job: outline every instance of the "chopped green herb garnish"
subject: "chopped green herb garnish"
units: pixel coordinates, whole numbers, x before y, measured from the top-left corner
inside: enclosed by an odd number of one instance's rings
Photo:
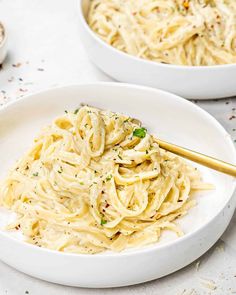
[[[39,173],[38,172],[34,172],[36,173],[33,173],[33,176],[37,177]]]
[[[75,110],[74,113],[75,114],[77,114],[79,110],[79,108]]]
[[[133,132],[133,136],[139,137],[140,138],[144,138],[146,135],[147,129],[142,127],[143,128],[135,129]]]
[[[110,181],[112,179],[112,175],[108,175],[106,178],[106,181]]]
[[[80,185],[84,185],[84,182],[79,182]]]
[[[146,150],[146,154],[148,154],[148,150]]]
[[[129,121],[129,117],[128,119],[124,120],[124,124],[125,123]]]
[[[118,154],[119,159],[122,160],[123,160],[121,156]]]
[[[107,220],[106,220],[102,218],[101,221],[101,225],[103,225],[107,223]]]
[[[58,173],[60,173],[60,175],[63,171],[63,168],[61,166],[59,171],[58,169]]]
[[[64,111],[67,115],[68,111],[67,110]]]

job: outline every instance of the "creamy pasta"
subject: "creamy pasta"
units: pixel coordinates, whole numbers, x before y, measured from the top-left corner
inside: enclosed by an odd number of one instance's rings
[[[106,42],[116,48],[129,54],[146,59],[162,63],[193,66],[204,66],[236,63],[236,2],[231,0],[121,0],[92,0],[88,15],[88,23],[94,32]]]
[[[66,252],[85,253],[95,253],[107,250],[120,251],[127,248],[140,246],[157,242],[165,229],[173,231],[179,236],[184,234],[174,221],[187,213],[189,209],[195,205],[195,200],[191,195],[194,190],[209,188],[202,183],[199,172],[179,157],[159,148],[155,140],[138,122],[127,116],[111,112],[85,106],[73,112],[66,112],[63,116],[59,117],[49,126],[43,129],[40,135],[35,139],[32,147],[17,163],[0,186],[0,205],[9,209],[17,214],[17,219],[6,228],[10,230],[21,230],[27,241],[37,246]]]

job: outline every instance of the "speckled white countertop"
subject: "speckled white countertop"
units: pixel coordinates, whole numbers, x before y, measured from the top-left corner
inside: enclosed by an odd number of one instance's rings
[[[6,24],[9,35],[9,55],[0,72],[0,107],[9,101],[17,99],[27,94],[43,89],[60,85],[98,81],[111,81],[111,79],[97,69],[91,64],[79,39],[77,27],[76,0],[0,0],[0,20]],[[0,294],[19,295],[29,294],[34,295],[57,295],[94,294],[163,295],[200,295],[204,294],[221,295],[236,294],[236,214],[235,214],[226,232],[213,248],[196,262],[189,266],[173,274],[161,279],[140,285],[113,289],[102,289],[98,290],[73,288],[56,285],[35,279],[23,274],[0,262]],[[236,142],[236,98],[216,101],[194,101],[200,106],[212,114],[226,129]],[[208,288],[205,280],[212,280],[215,286],[215,290]]]

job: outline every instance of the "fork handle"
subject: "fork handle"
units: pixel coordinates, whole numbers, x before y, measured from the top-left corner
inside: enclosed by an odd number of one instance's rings
[[[160,147],[161,148],[178,155],[207,167],[221,172],[232,176],[236,177],[236,166],[232,164],[222,161],[206,155],[193,151],[165,141],[158,139],[154,138],[154,141],[158,143]]]

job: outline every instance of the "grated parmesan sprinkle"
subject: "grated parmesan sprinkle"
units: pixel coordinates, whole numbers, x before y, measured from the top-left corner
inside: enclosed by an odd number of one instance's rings
[[[201,278],[201,284],[205,287],[211,290],[215,290],[217,289],[217,285],[216,284],[213,280]]]

